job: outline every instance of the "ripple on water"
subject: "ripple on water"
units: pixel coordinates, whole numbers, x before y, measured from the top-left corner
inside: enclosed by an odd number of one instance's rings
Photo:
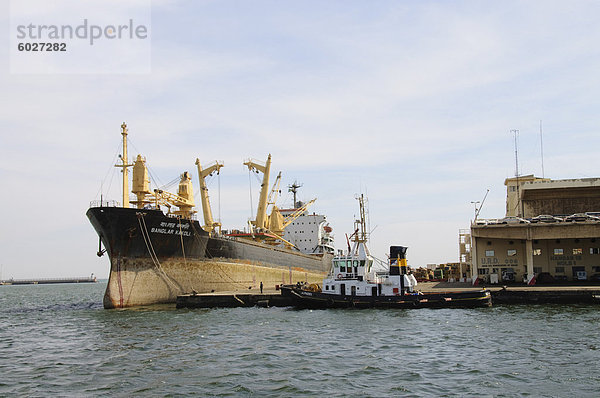
[[[102,285],[81,286],[0,288],[0,345],[3,357],[0,373],[11,378],[0,377],[0,395],[115,396],[333,396],[591,396],[596,396],[600,378],[595,370],[600,359],[598,347],[600,313],[595,306],[511,306],[472,310],[343,310],[301,311],[284,308],[217,309],[211,310],[176,310],[170,305],[121,310],[103,310],[101,306]]]

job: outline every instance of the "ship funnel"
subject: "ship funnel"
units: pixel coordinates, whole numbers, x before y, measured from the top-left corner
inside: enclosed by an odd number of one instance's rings
[[[406,252],[409,247],[399,246],[390,246],[390,275],[397,275],[406,274],[407,272],[406,267],[407,269]]]
[[[406,258],[406,254],[408,247],[400,246],[390,246],[390,259],[395,259],[397,258],[404,259]]]

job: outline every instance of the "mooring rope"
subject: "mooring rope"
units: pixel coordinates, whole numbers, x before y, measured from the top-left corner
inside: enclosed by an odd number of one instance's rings
[[[182,221],[182,217],[181,216],[177,216],[180,233],[180,238],[182,249],[182,253],[184,261],[185,266],[187,267],[187,263],[185,253],[183,238],[182,229],[182,224],[181,226]],[[190,221],[190,225],[191,223],[191,219]]]
[[[138,221],[142,235],[151,259],[153,263],[157,269],[164,277],[167,282],[171,284],[178,291],[179,287],[175,281],[169,276],[166,273],[162,267],[155,252],[151,241],[148,232],[144,217],[142,213],[137,213],[138,217]]]

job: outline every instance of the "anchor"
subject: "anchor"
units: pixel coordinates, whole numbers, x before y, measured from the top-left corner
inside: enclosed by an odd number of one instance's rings
[[[99,249],[97,253],[96,253],[98,257],[102,257],[103,255],[106,251],[106,249],[102,249],[101,235],[99,235]]]

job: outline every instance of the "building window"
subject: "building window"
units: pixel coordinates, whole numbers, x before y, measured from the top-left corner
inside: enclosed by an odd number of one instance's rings
[[[600,248],[590,248],[590,254],[600,254]]]
[[[563,255],[563,250],[562,248],[560,249],[555,248],[554,251],[554,255]]]
[[[535,248],[537,249],[533,249],[533,254],[534,256],[538,256],[542,254],[542,252],[540,248]]]
[[[507,256],[516,256],[517,252],[517,250],[513,249],[509,249],[507,252]]]
[[[564,273],[564,267],[555,267],[555,273]]]
[[[573,255],[581,255],[583,251],[582,252],[582,248],[573,248]]]
[[[540,267],[533,267],[533,270],[534,274],[538,274],[542,272],[542,268]]]
[[[493,250],[486,250],[485,252],[485,256],[488,257],[493,257],[495,255],[495,251]]]
[[[600,273],[600,266],[592,266],[592,271],[598,273]]]
[[[479,274],[484,275],[489,273],[489,269],[485,268],[479,268],[478,271]]]

